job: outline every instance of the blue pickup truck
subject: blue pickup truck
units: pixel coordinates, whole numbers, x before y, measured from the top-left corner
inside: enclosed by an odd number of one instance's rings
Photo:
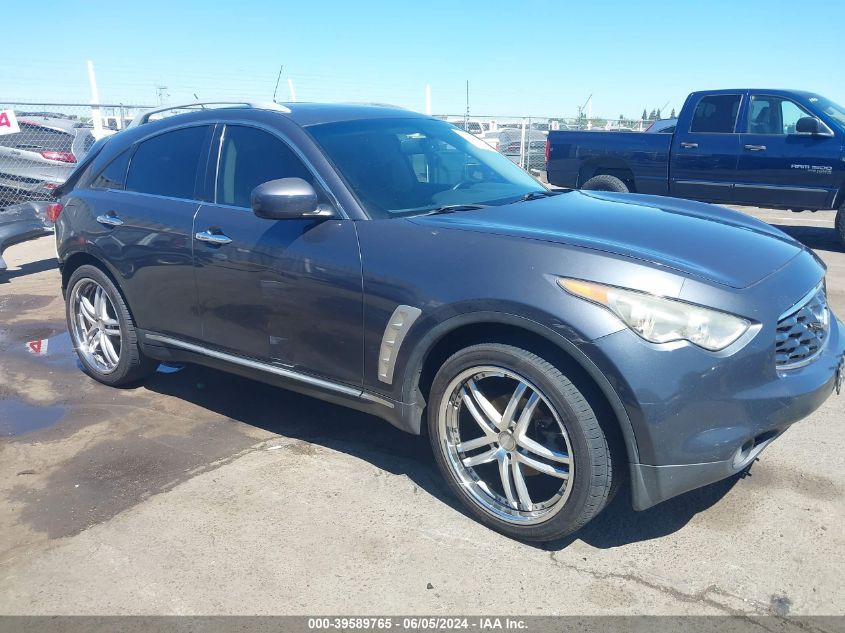
[[[698,91],[689,95],[680,113],[675,131],[670,134],[586,131],[552,131],[547,142],[547,173],[550,184],[572,188],[664,195],[710,202],[788,209],[795,211],[837,209],[836,230],[841,241],[845,244],[845,108],[817,94],[790,90],[734,90]]]

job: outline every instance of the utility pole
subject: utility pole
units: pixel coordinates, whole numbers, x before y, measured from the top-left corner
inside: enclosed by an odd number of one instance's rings
[[[466,82],[466,106],[464,124],[465,130],[468,126],[468,123],[470,114],[469,95],[469,79]]]
[[[89,59],[87,66],[92,102],[92,120],[94,132],[97,139],[101,138],[103,129],[102,118],[100,108],[100,100],[97,87],[93,64]]]

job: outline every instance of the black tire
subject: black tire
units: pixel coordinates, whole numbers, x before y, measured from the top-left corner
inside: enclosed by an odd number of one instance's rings
[[[845,247],[845,204],[844,202],[837,212],[835,220],[835,230],[840,243]]]
[[[110,277],[97,267],[90,265],[83,265],[74,271],[67,284],[66,303],[66,318],[71,338],[83,368],[87,374],[102,383],[115,387],[128,385],[140,381],[152,374],[158,366],[159,362],[144,356],[138,344],[138,338],[133,317],[123,297]],[[100,286],[105,292],[112,305],[120,330],[120,341],[119,360],[113,370],[104,372],[80,351],[80,347],[74,333],[74,316],[71,299],[76,288],[92,281]]]
[[[628,193],[629,189],[625,182],[614,176],[604,174],[594,176],[582,185],[581,190],[602,191],[624,193]]]
[[[472,346],[459,351],[446,360],[433,380],[428,407],[428,431],[436,461],[453,494],[461,500],[471,515],[490,528],[515,539],[526,541],[551,541],[575,532],[600,513],[609,501],[614,480],[610,447],[593,410],[582,394],[558,368],[535,354],[514,346],[490,343]],[[459,410],[452,405],[455,381],[477,368],[490,366],[503,369],[523,377],[556,413],[568,436],[568,452],[573,465],[571,486],[558,507],[549,517],[530,524],[521,524],[512,518],[506,520],[478,500],[478,492],[472,493],[450,453],[456,446],[453,435],[451,445],[448,437],[451,432],[445,420],[451,410]],[[500,433],[498,443],[490,443],[494,450],[506,448]],[[511,446],[508,450],[519,453],[524,448]],[[528,468],[528,474],[542,474]],[[468,439],[460,435],[461,444]],[[530,480],[522,476],[523,483]],[[488,488],[488,480],[482,478]]]

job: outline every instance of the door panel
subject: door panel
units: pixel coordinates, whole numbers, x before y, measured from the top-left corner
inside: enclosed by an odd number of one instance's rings
[[[123,224],[117,226],[98,221],[93,240],[98,250],[121,275],[121,285],[139,328],[198,339],[201,331],[196,309],[196,292],[192,256],[192,232],[194,216],[200,203],[192,200],[179,200],[122,191],[92,191],[87,194],[89,203],[94,203],[94,217],[112,217]]]
[[[706,201],[730,201],[739,157],[739,134],[735,133],[741,102],[741,94],[727,95],[719,94],[705,96],[697,102],[688,130],[677,129],[673,141],[670,174],[670,195]]]
[[[195,230],[223,234],[233,241],[222,246],[195,240],[195,261],[200,313],[203,324],[203,340],[216,347],[259,360],[279,363],[350,384],[360,384],[362,372],[362,303],[361,270],[355,224],[352,220],[269,220],[256,217],[251,211],[218,205],[203,205],[197,216]]]
[[[842,143],[836,138],[795,134],[795,124],[800,117],[812,115],[795,103],[782,97],[752,94],[748,111],[747,132],[740,135],[739,169],[736,187],[737,201],[760,206],[786,206],[798,208],[824,208],[832,206],[834,196],[842,179],[841,161]]]
[[[331,206],[312,172],[282,139],[265,130],[243,125],[226,125],[219,140],[219,166],[211,166],[216,201],[202,206],[195,221],[194,258],[204,341],[216,347],[261,361],[278,363],[344,383],[360,386],[362,377],[362,295],[361,266],[355,222],[349,219],[315,219],[273,220],[257,218],[248,207],[252,189],[266,181],[295,176],[313,183],[323,205]],[[204,231],[221,237],[227,243],[217,244],[196,239]]]

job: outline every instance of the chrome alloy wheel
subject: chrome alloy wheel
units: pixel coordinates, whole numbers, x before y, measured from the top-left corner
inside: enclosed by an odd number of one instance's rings
[[[102,374],[110,374],[116,369],[119,362],[122,346],[122,333],[114,306],[105,289],[92,279],[83,278],[75,285],[70,294],[72,322],[71,327],[74,346],[90,367]]]
[[[475,503],[488,512],[505,521],[524,525],[546,521],[562,509],[570,495],[575,474],[570,440],[557,412],[540,390],[517,373],[496,366],[478,366],[463,371],[451,381],[440,404],[438,423],[447,462],[457,480]]]

